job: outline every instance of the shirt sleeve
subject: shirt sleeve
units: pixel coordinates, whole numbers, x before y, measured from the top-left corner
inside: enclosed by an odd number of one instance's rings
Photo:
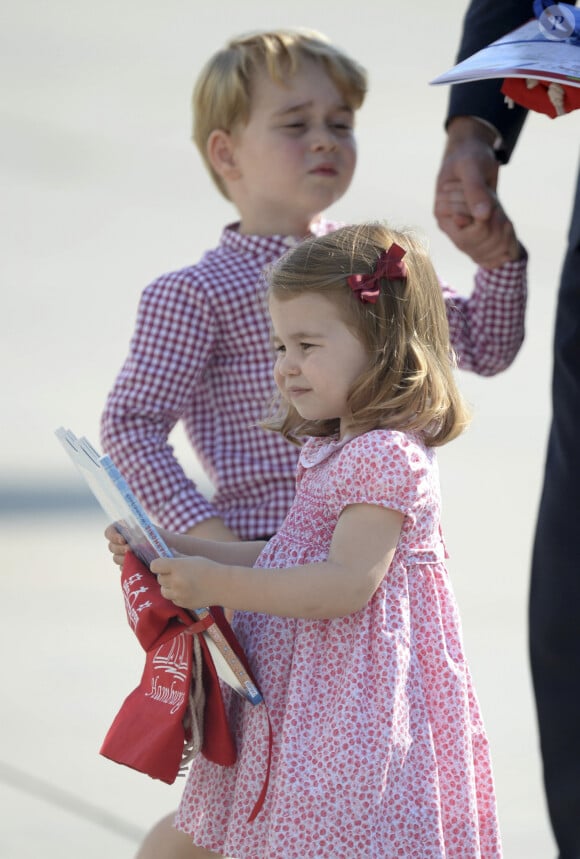
[[[476,273],[474,290],[469,297],[461,296],[446,284],[441,285],[447,309],[451,345],[456,354],[459,369],[472,371],[484,376],[492,376],[508,368],[516,356],[523,341],[525,332],[525,315],[527,296],[527,257],[493,269],[479,268]]]
[[[190,402],[211,354],[215,331],[210,305],[185,273],[176,272],[162,277],[146,288],[142,294],[128,356],[108,397],[101,420],[101,443],[147,510],[162,526],[182,532],[200,521],[218,514],[183,471],[168,440],[169,434],[183,413],[185,404]]]

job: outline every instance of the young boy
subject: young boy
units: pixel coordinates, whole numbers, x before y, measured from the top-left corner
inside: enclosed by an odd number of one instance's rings
[[[219,190],[234,204],[240,220],[224,229],[218,247],[207,252],[197,264],[162,276],[144,290],[128,357],[109,396],[102,420],[101,442],[154,518],[166,528],[216,540],[257,539],[274,533],[288,510],[294,493],[296,451],[277,434],[267,433],[258,427],[273,391],[273,355],[269,345],[269,325],[262,297],[262,270],[306,235],[327,233],[338,226],[323,219],[321,213],[347,191],[357,162],[353,119],[367,92],[365,70],[319,34],[300,30],[255,34],[235,39],[211,58],[199,77],[194,94],[194,139]],[[525,304],[525,259],[478,271],[473,295],[465,299],[444,286],[452,340],[461,367],[489,376],[510,365],[522,341]],[[175,859],[211,855],[196,851],[166,817],[148,836],[138,854],[139,859]],[[178,420],[182,420],[192,446],[216,489],[210,503],[183,472],[167,439]],[[520,249],[509,221],[497,254],[500,260],[517,260]],[[473,230],[474,259],[481,237]]]
[[[109,396],[102,422],[102,443],[152,514],[165,527],[215,539],[253,538],[274,532],[287,511],[294,492],[295,452],[256,426],[273,391],[267,315],[259,297],[261,272],[294,242],[311,233],[322,234],[337,226],[321,219],[320,213],[346,192],[355,168],[354,115],[365,97],[366,79],[363,69],[316,34],[282,32],[238,39],[211,59],[199,78],[194,95],[194,138],[218,187],[239,211],[240,221],[224,229],[219,246],[205,254],[198,264],[163,276],[144,291],[129,356]],[[193,446],[216,489],[212,503],[203,498],[178,464],[166,439],[177,420],[182,419]]]

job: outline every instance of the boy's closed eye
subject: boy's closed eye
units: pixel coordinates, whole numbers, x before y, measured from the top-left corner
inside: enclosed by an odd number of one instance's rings
[[[354,118],[351,112],[349,111],[330,117],[327,124],[336,131],[351,132],[354,130]]]
[[[352,123],[341,120],[337,120],[335,121],[329,121],[327,124],[328,128],[336,133],[348,135],[354,130]],[[295,121],[282,124],[283,129],[291,133],[296,133],[296,134],[308,131],[309,127],[308,121]]]

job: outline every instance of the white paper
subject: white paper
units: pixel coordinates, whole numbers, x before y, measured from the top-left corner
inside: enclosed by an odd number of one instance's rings
[[[122,476],[110,458],[99,454],[86,438],[79,438],[71,431],[60,427],[56,432],[57,437],[87,483],[93,494],[109,518],[127,541],[133,552],[147,567],[155,557],[172,557],[172,553]],[[219,677],[239,694],[255,705],[264,700],[242,664],[215,622],[214,623],[202,633],[208,645]],[[197,620],[211,614],[206,607],[190,612]]]
[[[546,38],[542,33],[538,21],[534,19],[484,48],[432,80],[431,84],[449,84],[496,78],[530,78],[555,82],[580,88],[580,45],[563,40],[554,40]]]

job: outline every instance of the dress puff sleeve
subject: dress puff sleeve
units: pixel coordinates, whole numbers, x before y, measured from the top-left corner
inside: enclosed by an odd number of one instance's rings
[[[436,468],[435,455],[432,448],[427,448],[416,436],[398,431],[374,430],[356,437],[345,444],[336,460],[335,468],[337,515],[347,506],[361,503],[379,505],[409,515],[428,502],[433,486],[433,473]]]

